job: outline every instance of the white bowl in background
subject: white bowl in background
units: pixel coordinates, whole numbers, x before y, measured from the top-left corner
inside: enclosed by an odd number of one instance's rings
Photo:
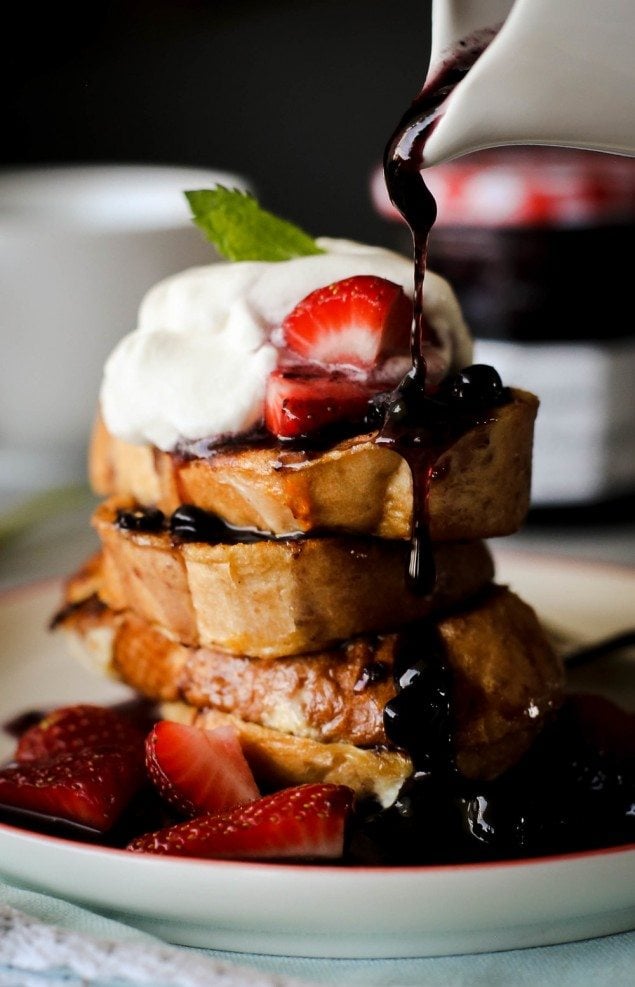
[[[173,166],[108,164],[43,167],[0,172],[0,327],[2,346],[0,365],[0,491],[37,489],[83,478],[87,440],[95,410],[103,363],[115,343],[134,326],[141,297],[157,280],[185,268],[218,260],[215,250],[193,225],[183,191],[222,185],[251,190],[251,184],[241,176],[220,171]]]

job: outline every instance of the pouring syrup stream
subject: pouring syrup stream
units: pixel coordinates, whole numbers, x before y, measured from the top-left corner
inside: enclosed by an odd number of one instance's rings
[[[486,43],[479,37],[464,46],[421,91],[402,118],[387,145],[384,156],[384,175],[390,199],[410,228],[414,247],[414,301],[411,337],[411,369],[393,394],[377,442],[395,449],[407,461],[412,476],[413,504],[408,581],[411,590],[421,595],[429,594],[434,587],[435,573],[428,529],[427,505],[434,464],[440,452],[457,430],[448,418],[432,420],[433,405],[426,396],[426,363],[424,352],[426,329],[423,314],[423,293],[429,234],[436,217],[436,203],[422,176],[425,145],[438,119],[441,106],[481,54],[491,38],[488,34]],[[440,434],[447,441],[439,443]]]

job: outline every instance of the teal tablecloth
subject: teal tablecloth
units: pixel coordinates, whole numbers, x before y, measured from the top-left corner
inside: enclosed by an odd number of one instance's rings
[[[54,984],[82,987],[239,987],[258,984],[262,987],[287,984],[289,979],[311,984],[374,985],[437,987],[548,987],[631,987],[635,982],[635,932],[577,943],[466,956],[411,959],[352,960],[274,957],[167,946],[154,938],[121,923],[60,900],[0,883],[0,987],[31,987]],[[254,981],[254,971],[263,975]]]

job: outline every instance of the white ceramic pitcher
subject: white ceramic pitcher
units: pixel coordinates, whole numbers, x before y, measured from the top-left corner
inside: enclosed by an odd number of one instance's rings
[[[424,149],[426,166],[483,148],[514,144],[538,144],[577,147],[635,156],[635,0],[433,0],[432,54],[427,80],[431,80],[461,41],[477,32],[499,28],[491,43],[443,105],[440,118]]]

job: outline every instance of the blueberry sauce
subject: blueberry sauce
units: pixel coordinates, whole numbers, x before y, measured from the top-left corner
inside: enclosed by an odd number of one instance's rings
[[[367,663],[362,669],[358,679],[353,686],[353,692],[358,693],[363,692],[366,688],[375,684],[386,680],[390,673],[389,667],[384,661],[375,660]]]
[[[408,580],[411,591],[422,595],[432,593],[436,577],[429,528],[429,494],[434,467],[439,456],[493,407],[508,401],[510,396],[493,367],[476,365],[449,376],[437,389],[428,393],[424,348],[427,338],[423,309],[423,290],[429,233],[436,217],[436,204],[421,175],[424,147],[442,103],[485,48],[482,44],[467,48],[424,88],[402,119],[387,145],[384,157],[384,174],[390,198],[411,229],[414,248],[414,305],[411,338],[411,369],[391,395],[374,403],[380,422],[376,443],[395,449],[406,461],[411,471],[413,499]],[[374,824],[381,829],[387,822],[393,838],[400,842],[393,819],[408,830],[413,825],[420,840],[431,818],[440,832],[452,832],[453,795],[457,778],[454,754],[451,693],[452,679],[443,642],[434,621],[428,621],[403,634],[393,672],[396,694],[384,708],[384,727],[389,743],[409,753],[414,769],[390,811],[378,815]]]
[[[400,634],[393,670],[396,694],[384,707],[384,729],[391,744],[407,751],[412,760],[415,771],[447,779],[455,774],[452,739],[451,692],[452,684],[450,671],[445,658],[445,647],[434,621],[425,621]]]
[[[124,530],[135,532],[152,533],[158,532],[163,529],[165,518],[163,512],[156,508],[148,507],[137,507],[137,508],[125,510],[121,509],[117,511],[116,520],[117,526]]]
[[[449,782],[434,771],[419,769],[406,781],[393,805],[383,810],[370,802],[361,808],[351,839],[350,856],[354,863],[401,865],[489,861],[564,853],[635,843],[635,718],[607,700],[582,695],[569,697],[552,717],[523,759],[497,779],[487,782],[469,781],[456,776]]]
[[[423,88],[403,117],[388,143],[384,155],[384,172],[387,189],[391,200],[410,228],[414,247],[414,306],[411,345],[412,368],[391,396],[377,442],[395,449],[408,463],[412,475],[413,510],[408,578],[412,590],[421,594],[430,593],[434,585],[435,573],[428,526],[428,501],[434,464],[439,455],[475,422],[470,417],[470,401],[456,400],[441,404],[426,394],[426,362],[424,356],[426,330],[423,309],[423,290],[429,234],[436,218],[436,203],[422,176],[425,145],[439,117],[440,108],[457,84],[462,80],[495,34],[489,32],[462,47],[454,58],[446,62],[439,73]],[[474,381],[469,390],[476,394],[477,386]]]
[[[158,509],[139,506],[129,510],[118,510],[115,521],[116,525],[126,531],[161,534],[169,533],[175,543],[190,542],[199,542],[229,544],[250,544],[266,540],[289,541],[303,537],[303,532],[294,532],[279,536],[250,527],[240,527],[229,524],[216,515],[194,505],[182,504],[168,518]]]
[[[429,532],[429,517],[428,506],[431,483],[437,461],[442,454],[471,428],[488,420],[494,408],[510,400],[510,390],[504,387],[497,372],[490,366],[475,365],[445,379],[433,394],[425,394],[425,366],[422,356],[419,364],[412,369],[388,399],[384,422],[376,439],[377,444],[395,449],[408,463],[412,477],[413,502],[410,555],[408,566],[408,583],[411,591],[424,596],[432,592],[436,576]]]
[[[227,526],[219,517],[193,505],[184,505],[178,506],[169,519],[169,531],[177,539],[183,541],[193,541],[214,542],[223,540],[223,536],[227,534]]]
[[[411,337],[411,369],[391,395],[374,401],[379,428],[376,443],[395,449],[411,468],[413,498],[408,583],[411,590],[422,595],[432,593],[436,577],[429,528],[428,502],[434,466],[441,453],[477,422],[479,415],[510,398],[494,368],[475,365],[449,377],[431,394],[426,389],[427,368],[423,350],[427,339],[423,308],[423,290],[429,234],[436,217],[436,203],[422,176],[424,148],[442,103],[484,50],[484,43],[465,47],[416,98],[388,142],[384,156],[384,175],[390,198],[411,229],[414,251],[414,301]],[[408,818],[419,827],[431,812],[422,813],[416,793],[425,792],[423,803],[436,806],[432,815],[447,829],[442,810],[457,772],[454,764],[451,698],[452,682],[443,644],[435,623],[429,620],[403,635],[393,671],[396,694],[384,708],[384,729],[390,744],[409,753],[415,771],[403,787],[391,812],[401,819]]]

